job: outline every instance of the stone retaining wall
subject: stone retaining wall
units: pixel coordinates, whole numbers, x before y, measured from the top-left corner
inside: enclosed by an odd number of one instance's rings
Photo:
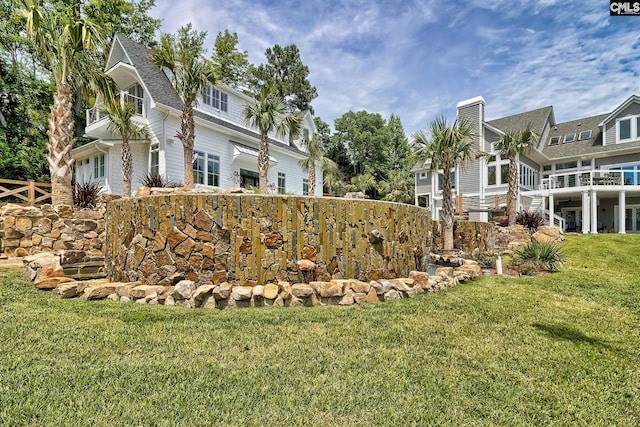
[[[174,194],[122,199],[109,202],[107,212],[106,268],[111,281],[141,281],[147,284],[172,285],[185,278],[201,285],[211,283],[215,285],[227,282],[243,286],[253,286],[282,281],[293,283],[342,279],[378,280],[407,276],[411,270],[420,270],[422,255],[428,253],[432,240],[432,224],[429,211],[415,206],[375,201],[288,196],[247,195]]]
[[[82,253],[81,257],[102,257],[104,252],[105,233],[104,206],[93,209],[74,210],[68,206],[53,207],[49,205],[44,205],[40,207],[33,207],[8,204],[0,208],[0,250],[3,256],[24,256],[37,253],[50,252],[60,253],[64,252],[77,254]]]

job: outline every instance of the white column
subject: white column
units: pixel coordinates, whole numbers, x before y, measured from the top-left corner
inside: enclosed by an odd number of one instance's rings
[[[597,207],[597,194],[596,190],[592,190],[591,193],[591,221],[590,219],[591,225],[591,233],[593,234],[597,234],[598,232]]]
[[[416,172],[414,176],[414,198],[415,198],[414,202],[415,206],[418,206],[419,204],[418,199],[419,201],[418,190],[418,182],[419,172]]]
[[[588,234],[590,230],[590,222],[589,195],[589,191],[583,191],[582,194],[582,234]]]
[[[548,201],[549,205],[548,209],[549,213],[549,226],[554,226],[554,197],[553,193],[550,193],[549,196]]]
[[[619,191],[619,197],[618,220],[618,233],[626,234],[625,213],[626,215],[626,195],[624,190]]]

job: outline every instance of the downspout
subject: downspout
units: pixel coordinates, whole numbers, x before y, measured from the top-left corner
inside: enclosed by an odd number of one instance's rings
[[[158,173],[163,176],[162,169],[164,169],[164,175],[168,179],[167,175],[166,164],[165,154],[166,150],[166,145],[165,124],[166,120],[170,114],[170,110],[167,110],[166,115],[162,119],[162,140],[160,145],[159,143],[159,151],[158,156],[159,158]],[[162,164],[164,168],[160,168],[160,164]],[[160,158],[162,153],[162,159]]]

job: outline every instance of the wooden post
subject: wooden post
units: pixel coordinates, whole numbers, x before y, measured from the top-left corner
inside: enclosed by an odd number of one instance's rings
[[[457,216],[461,216],[462,214],[462,195],[460,194],[459,193],[456,197],[456,214]]]
[[[35,204],[35,181],[33,180],[28,180],[28,202],[30,206],[34,206]]]
[[[494,198],[495,196],[495,207],[496,211],[499,210],[499,195],[495,195]]]

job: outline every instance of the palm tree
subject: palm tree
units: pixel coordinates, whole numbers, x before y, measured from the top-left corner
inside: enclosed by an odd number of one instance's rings
[[[122,151],[121,156],[123,180],[123,195],[127,197],[131,196],[131,185],[133,173],[133,161],[129,143],[130,140],[142,139],[146,139],[148,135],[147,130],[143,127],[138,126],[132,119],[136,112],[136,108],[134,104],[127,102],[122,102],[119,97],[106,103],[107,106],[105,111],[109,116],[111,123],[108,125],[110,130],[116,132],[121,136],[122,142]]]
[[[206,86],[215,84],[216,80],[213,65],[205,56],[203,45],[207,33],[193,30],[191,23],[178,29],[177,37],[170,34],[162,34],[159,46],[151,51],[151,61],[155,66],[166,67],[172,72],[172,84],[183,102],[183,106],[181,118],[181,130],[176,136],[183,143],[184,187],[188,189],[193,188],[193,152],[195,136],[195,125],[193,113],[193,109],[197,102],[198,96],[205,92]]]
[[[261,136],[259,148],[258,161],[258,168],[260,193],[267,193],[268,184],[267,177],[269,165],[269,138],[268,134],[274,130],[280,137],[285,137],[287,133],[294,136],[298,134],[302,125],[302,116],[298,113],[287,113],[286,106],[273,89],[264,85],[254,100],[245,106],[244,111],[244,115],[245,119],[249,125],[259,130]]]
[[[26,23],[26,32],[34,44],[35,56],[52,75],[56,88],[48,121],[48,152],[46,158],[49,166],[52,186],[52,205],[73,205],[72,177],[74,160],[71,155],[74,135],[74,121],[72,101],[72,91],[76,89],[89,88],[95,91],[107,91],[110,80],[104,73],[99,73],[84,65],[94,62],[103,44],[100,28],[89,20],[75,15],[71,9],[67,8],[62,11],[53,11],[44,7],[38,0],[22,0],[21,13]]]
[[[459,118],[452,124],[448,123],[445,116],[439,115],[430,124],[429,137],[420,130],[413,135],[415,149],[414,154],[416,160],[430,161],[430,171],[436,173],[442,171],[443,175],[443,207],[441,216],[443,232],[443,250],[448,251],[453,250],[453,228],[454,206],[452,195],[451,174],[457,165],[464,167],[466,162],[472,158],[475,153],[473,126],[469,121]]]
[[[502,158],[509,158],[509,164],[508,186],[507,201],[507,206],[508,226],[515,225],[517,213],[517,204],[519,191],[518,172],[518,165],[517,160],[519,155],[523,155],[529,152],[539,137],[532,129],[532,125],[528,124],[525,128],[519,131],[510,131],[500,136],[494,148],[499,152]]]
[[[332,175],[334,169],[337,169],[337,164],[330,159],[324,156],[324,149],[321,138],[317,135],[316,135],[310,140],[305,138],[302,142],[307,151],[307,157],[299,161],[299,164],[303,169],[308,171],[309,192],[310,196],[315,194],[316,180],[316,164],[321,168],[323,175],[327,174]]]
[[[373,175],[369,173],[365,173],[363,174],[357,175],[351,178],[351,183],[356,189],[364,194],[368,190],[374,188],[376,183]]]
[[[384,195],[382,200],[403,203],[412,203],[414,199],[414,187],[412,175],[409,171],[400,169],[389,170],[387,179],[383,181],[379,184],[379,192]]]

